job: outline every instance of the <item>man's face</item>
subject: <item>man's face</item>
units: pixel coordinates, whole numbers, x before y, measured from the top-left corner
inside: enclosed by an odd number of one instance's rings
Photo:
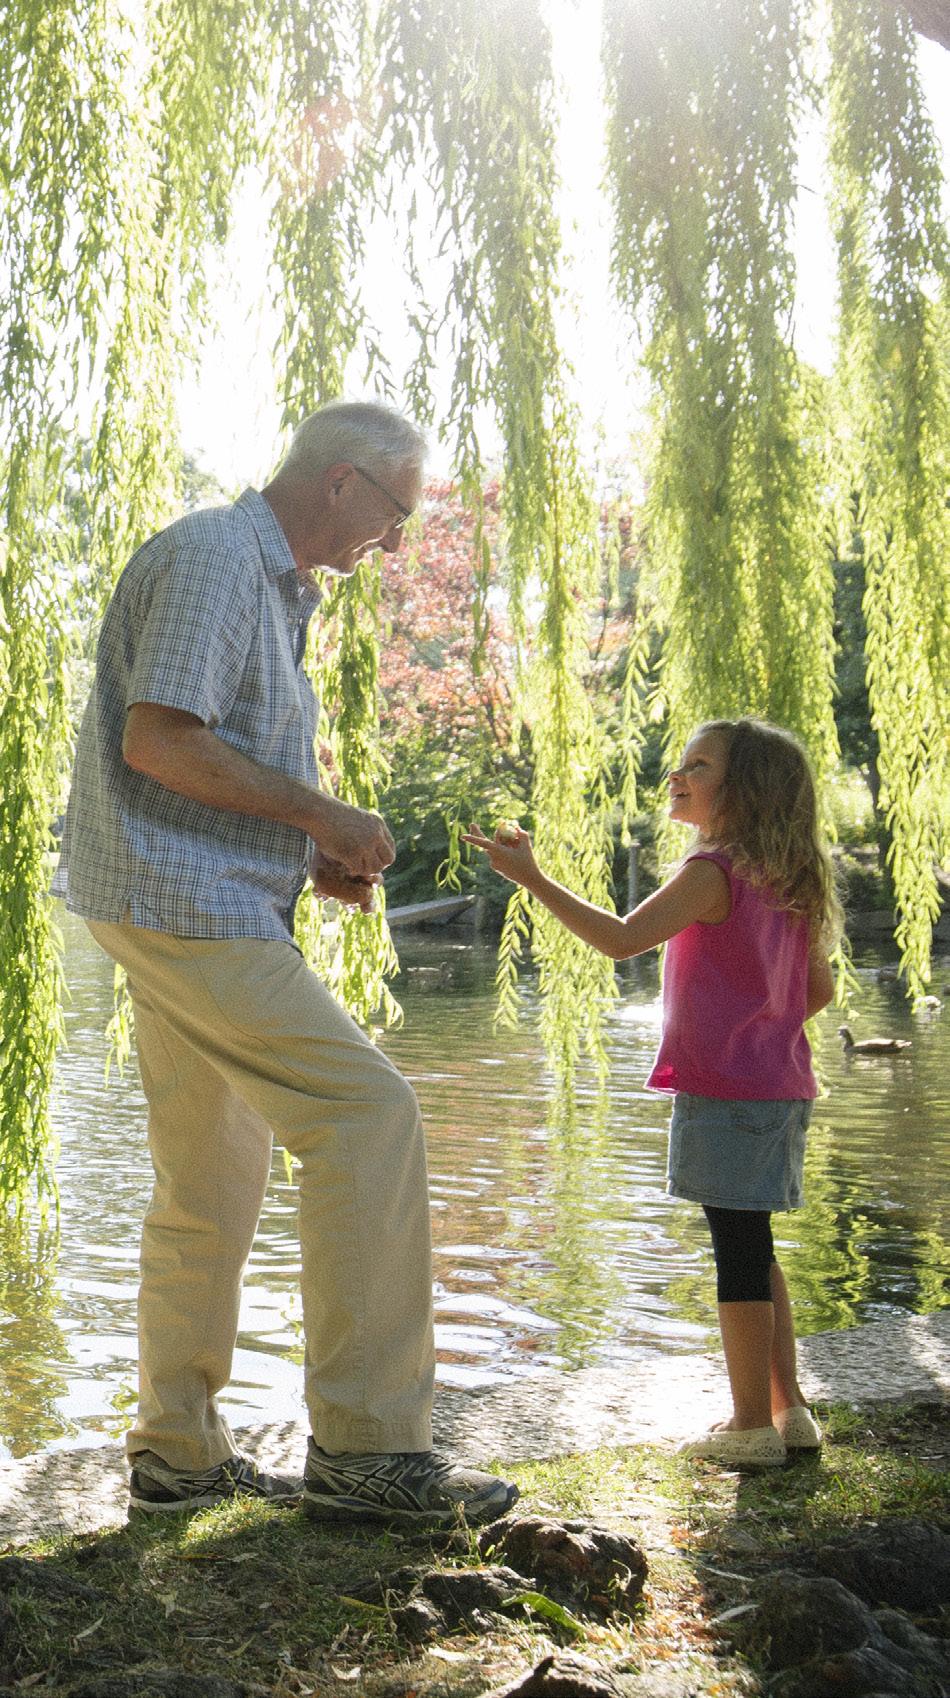
[[[405,522],[419,502],[422,488],[422,475],[420,466],[408,466],[379,473],[374,469],[364,469],[351,462],[329,468],[327,475],[327,499],[329,507],[329,533],[320,551],[325,557],[310,564],[338,575],[349,576],[368,553],[377,548],[391,554],[401,547]]]

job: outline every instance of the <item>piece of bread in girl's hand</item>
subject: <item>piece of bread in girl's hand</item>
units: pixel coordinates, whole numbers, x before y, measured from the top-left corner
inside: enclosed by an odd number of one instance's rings
[[[497,842],[507,845],[516,845],[519,840],[519,829],[518,823],[508,819],[504,819],[498,822],[495,832],[495,838]]]

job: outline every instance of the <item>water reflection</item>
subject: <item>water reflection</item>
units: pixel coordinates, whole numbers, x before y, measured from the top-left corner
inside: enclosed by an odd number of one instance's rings
[[[700,1210],[665,1198],[666,1103],[643,1090],[660,1024],[656,968],[649,960],[624,965],[623,999],[611,1015],[612,1078],[606,1107],[583,1085],[572,1124],[557,1123],[538,1042],[531,1032],[492,1032],[492,952],[415,939],[404,946],[405,965],[430,965],[451,950],[452,976],[409,973],[399,987],[407,1021],[384,1045],[420,1093],[428,1132],[433,1214],[439,1378],[476,1387],[552,1364],[566,1371],[593,1362],[634,1367],[648,1357],[703,1348],[713,1336],[715,1291],[705,1225]],[[60,1061],[54,1113],[61,1146],[62,1234],[55,1258],[50,1243],[3,1241],[0,1283],[0,1447],[17,1454],[51,1445],[93,1443],[126,1427],[134,1385],[138,1227],[150,1190],[143,1106],[134,1070],[104,1082],[102,1033],[112,1007],[112,970],[79,923],[66,916],[69,1046]],[[824,1018],[823,1065],[831,1091],[818,1106],[809,1145],[805,1211],[776,1218],[776,1233],[803,1332],[940,1307],[950,1301],[950,1254],[947,1249],[950,1014],[928,1022],[911,1016],[894,987],[878,985],[869,969],[864,976],[855,1034],[882,1030],[914,1039],[909,1061],[894,1065],[846,1062],[834,1035],[838,1015]],[[282,1418],[302,1412],[296,1196],[279,1153],[247,1276],[233,1382],[223,1400],[233,1421]]]
[[[67,1379],[60,1366],[65,1354],[65,1340],[56,1319],[58,1300],[56,1287],[57,1235],[0,1215],[0,1439],[7,1452],[16,1456],[45,1445],[62,1431],[62,1419],[57,1407],[67,1390]]]

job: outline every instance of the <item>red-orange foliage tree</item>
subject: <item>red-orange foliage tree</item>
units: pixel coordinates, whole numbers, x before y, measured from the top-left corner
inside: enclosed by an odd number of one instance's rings
[[[383,717],[387,734],[401,742],[421,740],[435,747],[444,739],[453,739],[471,729],[488,730],[499,751],[506,746],[510,729],[512,652],[500,594],[491,613],[482,676],[473,677],[471,662],[475,584],[473,564],[473,523],[454,484],[427,485],[423,502],[423,529],[416,545],[386,563],[381,598],[382,636],[379,681],[385,702]],[[497,489],[494,485],[485,492],[486,528],[494,553],[497,540]]]
[[[392,778],[380,805],[398,842],[398,859],[386,882],[390,901],[422,900],[435,895],[436,873],[449,848],[447,819],[480,820],[487,828],[501,815],[513,815],[530,828],[529,804],[532,781],[530,738],[523,734],[514,706],[515,649],[508,621],[503,562],[499,555],[498,490],[493,484],[484,491],[484,523],[494,562],[487,600],[487,629],[479,673],[472,670],[473,627],[477,588],[474,561],[474,522],[454,484],[432,482],[425,491],[422,533],[416,546],[385,562],[380,608],[380,670],[382,739]],[[599,699],[599,718],[608,724],[619,711],[619,695],[630,628],[629,607],[634,590],[636,544],[627,513],[620,523],[613,571],[605,559],[605,585],[599,620],[591,627],[588,687]]]
[[[381,805],[399,846],[398,861],[386,880],[391,901],[434,896],[436,872],[448,849],[447,818],[490,818],[501,811],[523,814],[532,770],[513,719],[512,694],[515,660],[508,627],[497,550],[497,487],[485,490],[485,520],[498,582],[489,593],[488,626],[480,673],[474,676],[471,663],[476,592],[472,519],[453,484],[431,483],[425,491],[422,533],[416,545],[386,563],[381,600],[380,669],[382,739],[392,778]]]

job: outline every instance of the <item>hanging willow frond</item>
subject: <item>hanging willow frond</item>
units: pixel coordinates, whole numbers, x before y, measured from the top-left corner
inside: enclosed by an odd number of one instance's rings
[[[779,0],[712,0],[701,9],[665,0],[646,9],[606,0],[604,54],[609,110],[609,183],[615,210],[613,269],[618,295],[645,328],[645,360],[654,394],[654,444],[648,501],[649,547],[665,629],[660,678],[667,746],[677,753],[697,722],[710,716],[757,713],[791,727],[804,737],[824,777],[837,753],[832,707],[832,586],[822,460],[823,410],[820,386],[800,365],[788,341],[795,292],[788,229],[795,190],[793,136],[805,90],[801,59],[802,7]]]
[[[108,251],[99,254],[104,326],[95,332],[106,344],[100,399],[94,422],[92,467],[93,555],[103,596],[135,548],[169,518],[179,494],[180,460],[174,389],[185,359],[193,352],[205,312],[207,255],[211,244],[223,242],[228,233],[235,184],[243,170],[259,157],[265,97],[273,57],[267,0],[224,0],[209,9],[184,6],[177,0],[154,0],[143,8],[110,9],[109,41],[120,68],[120,99],[110,114],[112,159],[99,190],[113,236]],[[85,222],[91,242],[97,226]]]
[[[382,8],[383,76],[391,104],[386,140],[398,171],[424,171],[442,212],[445,242],[452,254],[452,284],[444,315],[453,336],[455,361],[449,425],[462,487],[471,495],[482,481],[478,412],[488,403],[498,418],[505,449],[503,512],[508,593],[514,628],[521,644],[521,708],[531,732],[535,768],[533,806],[538,853],[550,873],[599,902],[609,903],[610,807],[605,778],[606,756],[583,685],[588,627],[599,571],[597,514],[576,450],[576,421],[566,398],[564,366],[554,325],[560,243],[555,206],[553,83],[549,35],[537,1],[392,0]],[[524,914],[530,913],[534,954],[540,964],[544,1040],[563,1082],[569,1081],[582,1045],[603,1065],[602,1019],[615,985],[611,967],[516,891],[509,910],[501,948],[501,1012],[512,1016]],[[529,594],[541,603],[535,620],[527,612]]]
[[[934,867],[947,842],[946,797],[950,788],[950,701],[945,683],[950,631],[950,251],[941,213],[942,180],[937,143],[920,91],[913,30],[904,11],[877,0],[842,3],[832,5],[831,72],[831,152],[835,189],[834,218],[839,257],[841,339],[838,385],[849,486],[856,493],[865,553],[868,692],[880,746],[881,799],[891,834],[890,861],[899,915],[896,935],[910,992],[920,995],[930,978],[931,927],[941,908]]]
[[[224,0],[212,10],[171,0],[7,0],[0,40],[0,435],[0,499],[6,524],[0,580],[0,1199],[52,1198],[46,1109],[58,1021],[59,962],[45,889],[50,817],[57,806],[67,744],[66,662],[76,541],[64,516],[63,487],[80,472],[79,432],[92,439],[78,491],[93,514],[92,581],[104,594],[135,544],[168,515],[180,463],[173,403],[176,376],[203,316],[205,245],[224,236],[235,182],[244,168],[270,172],[274,249],[285,309],[278,387],[287,426],[340,389],[361,340],[383,389],[389,373],[357,292],[367,208],[388,209],[395,188],[379,171],[379,128],[411,195],[425,172],[453,273],[446,303],[419,306],[409,391],[428,416],[435,329],[444,318],[455,350],[449,424],[463,486],[476,511],[481,487],[480,409],[495,411],[505,444],[505,567],[519,645],[520,712],[533,733],[538,851],[555,876],[605,902],[610,841],[605,751],[582,684],[598,567],[597,526],[554,326],[560,246],[554,203],[555,96],[542,0],[384,0],[378,10],[384,77],[374,77],[367,0]],[[825,772],[836,750],[831,714],[831,582],[825,532],[824,394],[791,351],[792,271],[788,248],[795,115],[807,95],[800,44],[805,0],[658,0],[650,7],[606,0],[606,52],[617,289],[643,323],[657,407],[649,508],[651,551],[667,634],[659,684],[672,746],[706,713],[762,711],[800,730]],[[834,0],[831,62],[837,230],[841,252],[842,352],[839,379],[851,489],[857,491],[866,561],[870,695],[880,742],[905,964],[915,990],[926,982],[936,856],[947,824],[935,802],[950,764],[943,658],[950,647],[948,264],[937,153],[919,94],[908,15],[890,0]],[[368,570],[329,598],[317,632],[328,729],[342,794],[372,806],[384,778],[375,735],[378,577]],[[545,1037],[566,1079],[584,1042],[602,1058],[600,1016],[614,984],[610,966],[516,896],[502,949],[505,1008],[513,1007],[521,926],[527,913],[542,974]],[[395,962],[384,924],[352,916],[338,936],[338,981],[365,1019]],[[624,808],[630,812],[648,633],[641,622],[629,657]],[[488,575],[483,534],[473,656],[485,637]]]
[[[61,974],[47,892],[51,816],[58,805],[68,737],[66,653],[78,543],[63,520],[69,444],[91,429],[90,455],[72,454],[73,487],[93,515],[84,590],[104,596],[134,545],[167,516],[180,460],[172,406],[173,382],[201,301],[203,241],[220,234],[237,164],[250,148],[248,74],[256,51],[250,0],[218,8],[211,24],[193,9],[160,3],[124,6],[99,0],[10,0],[0,41],[0,176],[6,193],[0,239],[0,416],[3,428],[2,496],[7,537],[0,567],[0,687],[5,701],[0,738],[0,1198],[23,1208],[32,1181],[44,1206],[54,1193],[47,1109],[59,1020]]]
[[[61,563],[63,536],[58,521],[65,441],[59,424],[76,389],[79,350],[98,312],[94,237],[92,256],[75,243],[75,225],[95,216],[97,186],[110,170],[108,111],[112,68],[104,58],[104,16],[101,4],[25,1],[5,18],[0,58],[0,176],[5,188],[5,214],[0,230],[0,274],[5,279],[0,318],[0,418],[3,438],[2,497],[6,537],[0,557],[0,1007],[0,1204],[22,1210],[32,1183],[44,1211],[55,1195],[47,1109],[60,1018],[61,969],[47,890],[51,823],[66,735],[66,585]]]
[[[274,266],[279,276],[284,325],[277,354],[284,426],[294,426],[320,403],[342,395],[348,362],[362,335],[381,364],[359,297],[359,270],[364,251],[364,215],[375,191],[377,163],[372,141],[373,115],[369,33],[364,0],[283,1],[271,18],[281,55],[276,105],[280,120],[271,139],[270,162],[274,191]],[[364,563],[350,581],[334,584],[312,623],[306,663],[322,703],[322,738],[329,747],[338,795],[358,806],[376,808],[387,771],[379,741],[378,635],[379,561]],[[297,906],[296,935],[308,959],[355,1018],[365,1025],[380,1016],[388,1026],[402,1017],[386,981],[399,969],[382,903],[371,916],[341,909],[332,920],[310,890]]]
[[[348,361],[367,326],[357,284],[365,246],[364,215],[374,198],[377,163],[372,143],[374,98],[368,57],[370,39],[364,0],[282,0],[272,10],[271,27],[280,58],[273,100],[276,119],[267,154],[275,198],[272,219],[274,270],[278,279],[284,321],[278,351],[278,379],[284,426],[295,425],[322,401],[341,396]]]
[[[351,579],[336,583],[313,621],[308,657],[322,690],[320,739],[329,752],[337,795],[354,805],[375,810],[388,778],[388,767],[379,741],[378,627],[382,568],[378,554]],[[400,969],[379,891],[375,911],[369,915],[340,909],[331,921],[322,902],[308,888],[298,905],[296,935],[311,964],[355,1019],[366,1027],[381,1018],[385,1027],[401,1023],[402,1011],[387,982]]]
[[[121,70],[121,98],[110,115],[112,131],[111,170],[99,189],[114,237],[107,255],[101,255],[103,328],[92,326],[92,336],[106,342],[101,391],[93,419],[90,481],[92,586],[104,604],[118,575],[139,543],[169,520],[180,494],[181,459],[174,389],[186,357],[194,351],[205,308],[208,246],[226,239],[236,178],[258,154],[263,100],[271,56],[264,0],[228,0],[204,13],[170,0],[156,0],[140,10],[112,14],[109,39]],[[115,1011],[107,1029],[108,1058],[121,1068],[130,1051],[133,1011],[122,969],[116,969]]]

